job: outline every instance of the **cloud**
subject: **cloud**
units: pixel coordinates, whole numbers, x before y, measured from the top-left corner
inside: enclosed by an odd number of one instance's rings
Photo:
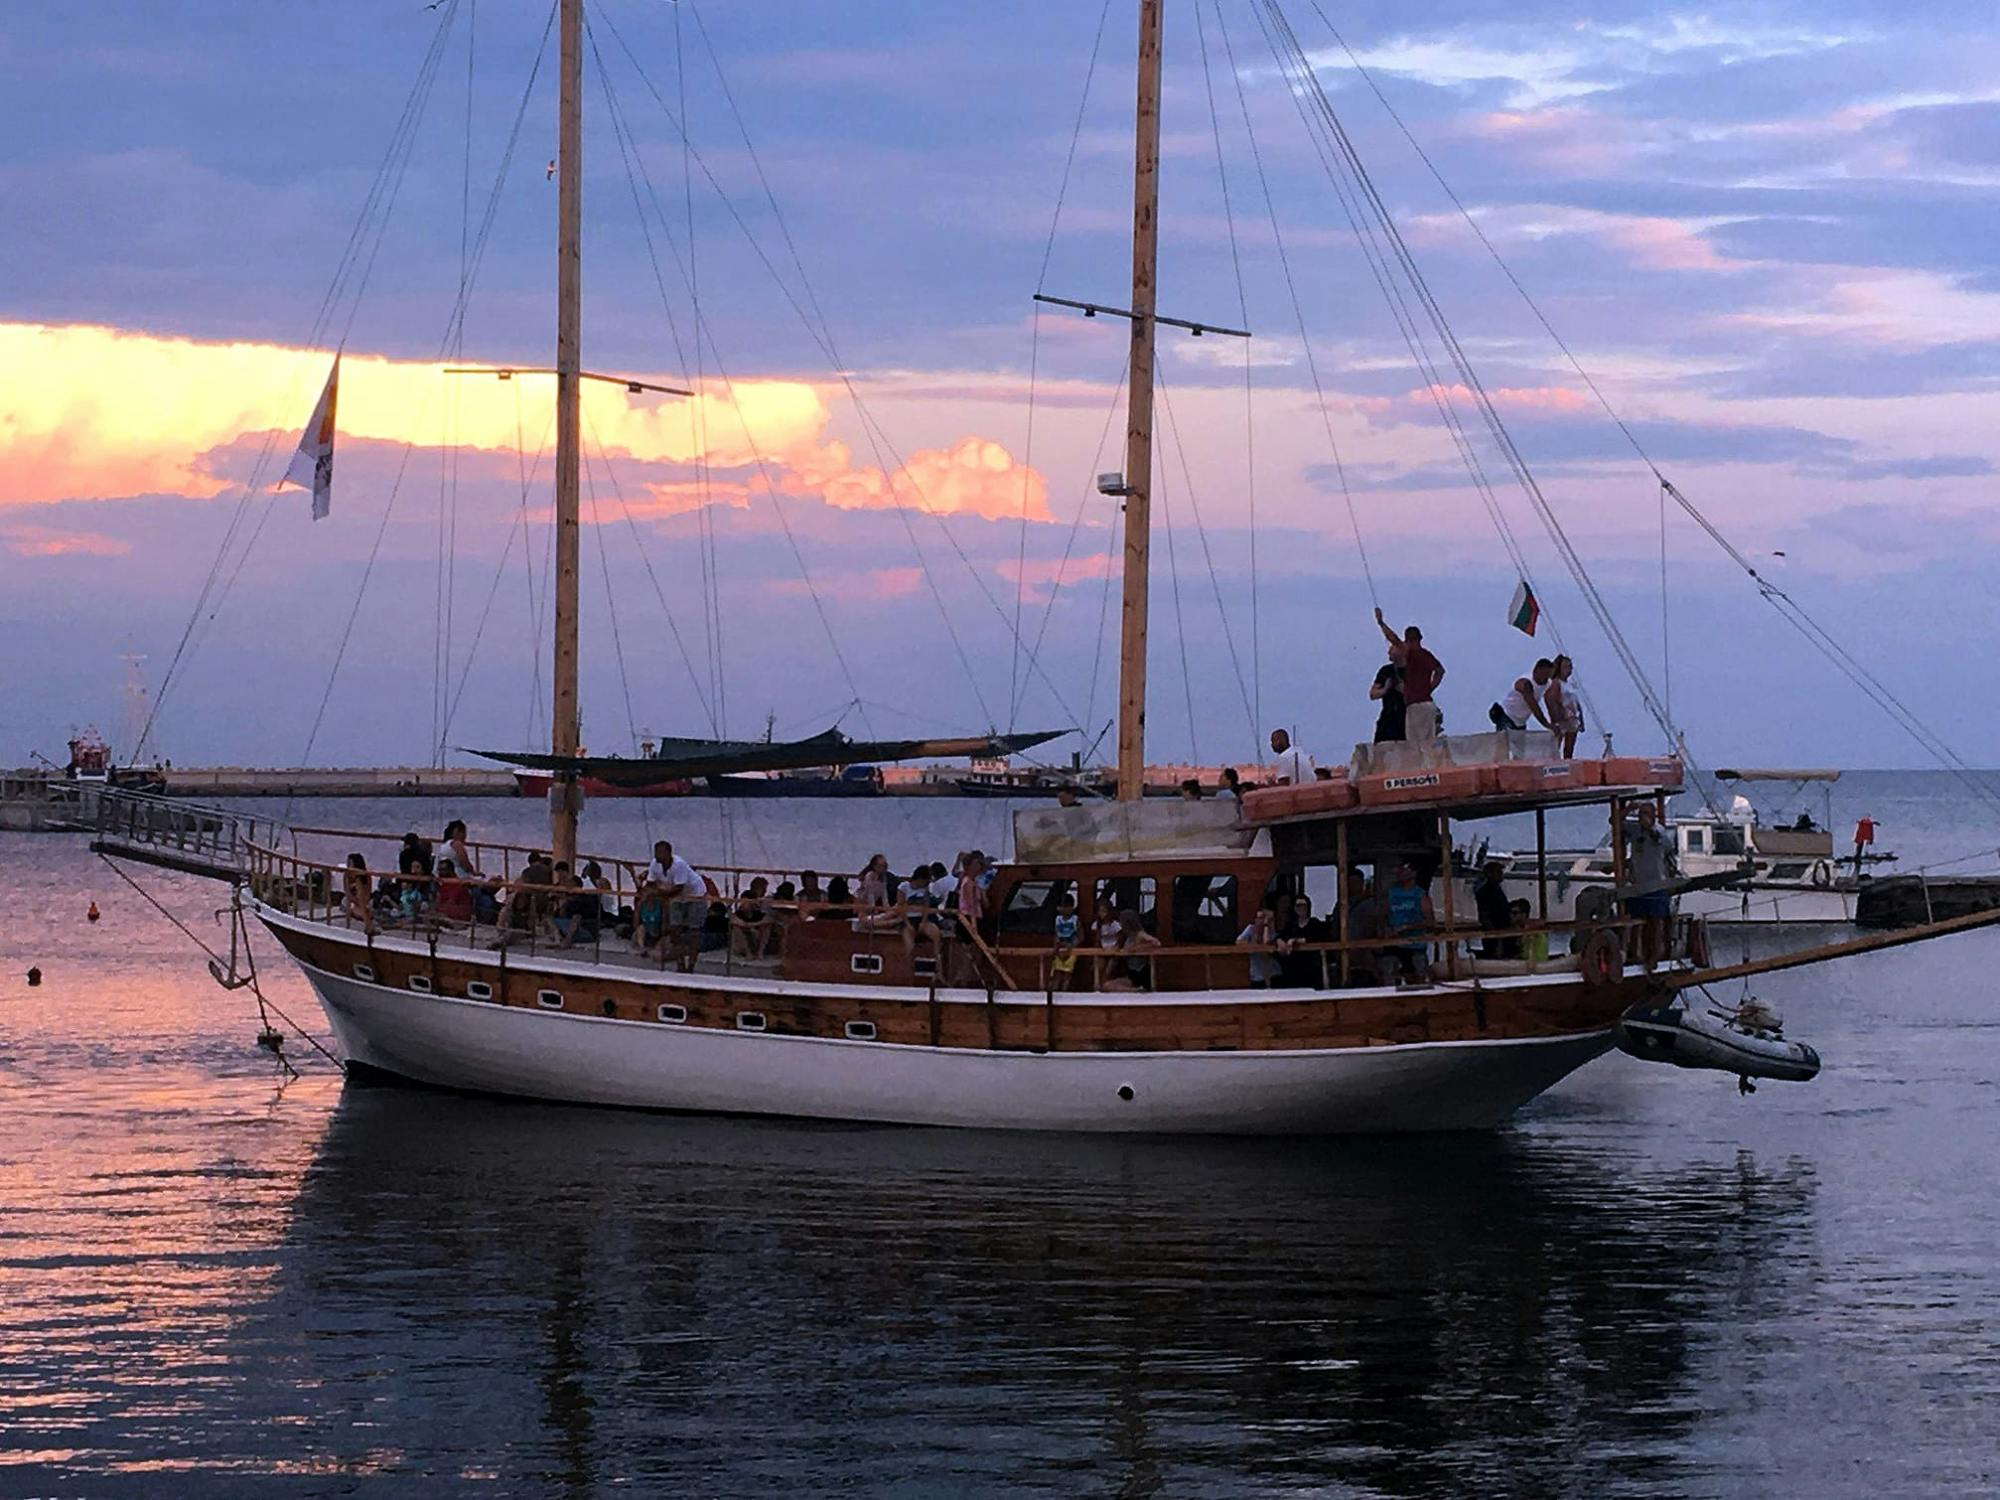
[[[1024,564],[1017,559],[1000,561],[995,571],[1007,581],[1020,583],[1022,601],[1035,604],[1046,604],[1060,588],[1073,586],[1089,580],[1101,580],[1122,575],[1122,556],[1115,557],[1105,552],[1096,552],[1089,555],[1048,558],[1030,558]]]
[[[37,525],[13,525],[0,528],[0,540],[9,552],[25,557],[52,557],[74,555],[98,557],[114,557],[126,555],[131,551],[130,543],[96,532],[73,532]]]
[[[1939,455],[1930,457],[1913,457],[1857,462],[1846,466],[1839,475],[1848,480],[1915,479],[1976,477],[1995,474],[1993,460],[1977,455]]]
[[[920,450],[890,476],[879,468],[854,466],[847,445],[838,441],[803,459],[783,487],[796,493],[819,493],[829,505],[842,509],[874,509],[900,506],[947,514],[970,514],[992,519],[1027,517],[1031,521],[1050,521],[1047,482],[1038,471],[1018,464],[1004,445],[989,439],[969,437],[948,449]]]
[[[849,601],[862,600],[886,601],[903,599],[915,595],[924,584],[925,570],[918,566],[858,570],[831,570],[814,575],[810,586],[804,578],[784,578],[771,580],[765,586],[770,593],[786,596],[809,596],[813,594]]]

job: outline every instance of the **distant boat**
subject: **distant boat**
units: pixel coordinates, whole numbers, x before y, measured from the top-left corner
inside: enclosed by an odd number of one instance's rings
[[[714,774],[702,778],[702,790],[708,796],[743,799],[800,798],[844,798],[881,796],[885,789],[883,771],[874,765],[853,765],[842,767],[771,771],[754,771]]]
[[[694,783],[683,778],[639,786],[623,785],[590,776],[581,776],[577,782],[587,798],[665,798],[687,796],[695,791]],[[519,796],[533,798],[545,798],[558,781],[553,773],[517,770],[514,772]]]

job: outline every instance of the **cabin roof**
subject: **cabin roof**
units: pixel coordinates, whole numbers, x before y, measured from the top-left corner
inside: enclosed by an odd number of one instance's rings
[[[1654,784],[1633,784],[1521,793],[1506,793],[1467,798],[1426,800],[1387,804],[1363,804],[1340,810],[1318,810],[1257,821],[1256,827],[1362,820],[1426,813],[1448,816],[1455,821],[1483,819],[1545,809],[1610,803],[1614,799],[1638,800],[1679,793],[1682,787]]]

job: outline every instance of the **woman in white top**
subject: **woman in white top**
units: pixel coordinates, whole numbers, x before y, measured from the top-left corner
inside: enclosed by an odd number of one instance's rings
[[[1574,664],[1567,655],[1558,655],[1553,664],[1553,670],[1544,695],[1548,722],[1558,737],[1560,754],[1566,759],[1573,757],[1577,738],[1584,727],[1584,713],[1579,692],[1573,683]]]

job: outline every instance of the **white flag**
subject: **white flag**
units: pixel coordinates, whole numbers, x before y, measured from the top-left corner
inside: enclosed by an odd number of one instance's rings
[[[312,491],[312,514],[314,521],[326,517],[330,512],[339,358],[337,353],[325,387],[282,482],[294,484]]]

